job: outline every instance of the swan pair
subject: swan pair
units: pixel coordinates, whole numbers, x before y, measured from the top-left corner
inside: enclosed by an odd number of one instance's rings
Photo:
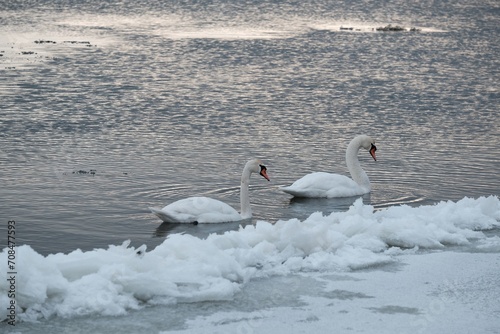
[[[249,180],[252,173],[258,173],[270,182],[270,179],[267,174],[267,169],[259,159],[252,159],[245,164],[241,178],[240,196],[241,214],[226,203],[207,197],[191,197],[174,202],[160,209],[150,207],[151,212],[167,223],[216,223],[241,221],[252,217],[249,198]],[[306,175],[289,186],[279,188],[283,191],[297,197],[325,197],[329,198],[358,196],[371,192],[370,180],[360,165],[357,155],[360,148],[367,149],[376,162],[376,150],[375,141],[370,137],[363,134],[354,138],[347,147],[346,154],[346,163],[352,179],[343,175],[320,172],[311,173]]]

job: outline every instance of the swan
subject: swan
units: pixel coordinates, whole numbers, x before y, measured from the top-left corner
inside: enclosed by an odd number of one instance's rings
[[[167,223],[217,223],[238,221],[251,218],[252,214],[249,198],[249,180],[252,173],[258,173],[270,182],[270,180],[267,174],[267,169],[259,159],[253,159],[247,162],[243,170],[241,178],[240,197],[241,213],[239,213],[233,208],[227,204],[218,200],[207,197],[191,197],[177,201],[168,205],[161,209],[150,207],[151,212]]]
[[[377,150],[374,139],[366,135],[359,135],[353,139],[349,144],[346,151],[346,163],[352,179],[343,175],[320,172],[309,173],[289,186],[279,188],[283,191],[297,197],[328,198],[356,196],[365,194],[371,192],[371,187],[369,179],[367,175],[360,165],[357,155],[360,148],[367,149],[376,162],[375,150]]]

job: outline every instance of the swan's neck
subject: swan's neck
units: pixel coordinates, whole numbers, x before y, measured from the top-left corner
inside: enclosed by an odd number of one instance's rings
[[[251,218],[252,216],[252,211],[250,207],[249,192],[249,182],[251,173],[249,169],[250,168],[245,167],[242,174],[241,178],[240,195],[240,206],[241,210],[240,215],[241,215],[243,219]]]
[[[359,141],[354,140],[347,146],[346,157],[346,162],[347,166],[352,178],[357,184],[370,190],[371,188],[369,179],[366,173],[362,168],[359,161],[357,156],[359,150],[361,146]]]

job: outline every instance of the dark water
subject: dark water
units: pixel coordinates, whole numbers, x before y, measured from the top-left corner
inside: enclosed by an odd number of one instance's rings
[[[251,180],[251,199],[255,220],[303,219],[315,211],[345,210],[355,199],[325,200],[294,200],[277,189],[314,170],[347,173],[343,156],[348,142],[357,134],[369,134],[377,139],[377,163],[364,152],[359,157],[371,180],[374,190],[363,199],[377,208],[400,204],[417,205],[500,193],[499,98],[500,58],[500,8],[497,1],[367,1],[257,2],[231,1],[197,2],[123,1],[118,5],[111,1],[45,1],[0,3],[0,216],[2,236],[9,220],[17,221],[18,244],[28,244],[42,254],[103,247],[130,239],[135,246],[146,243],[150,248],[162,242],[167,234],[186,231],[199,236],[238,228],[239,224],[163,226],[147,209],[149,205],[159,207],[191,195],[212,196],[239,208],[239,177],[246,160],[257,156],[266,163],[272,183],[256,177]],[[376,32],[371,29],[389,24],[420,28],[420,32]]]

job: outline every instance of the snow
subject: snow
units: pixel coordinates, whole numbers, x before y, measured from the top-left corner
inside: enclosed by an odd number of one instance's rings
[[[317,211],[303,221],[296,219],[271,223],[263,221],[221,234],[211,234],[205,240],[186,234],[170,234],[163,243],[149,252],[145,247],[131,248],[128,242],[86,252],[76,250],[68,254],[61,253],[42,256],[27,245],[17,247],[17,290],[18,320],[29,322],[57,317],[68,318],[79,316],[104,315],[118,316],[156,305],[234,300],[235,296],[252,287],[263,290],[262,298],[266,298],[276,277],[296,278],[299,282],[310,280],[322,288],[314,288],[311,283],[288,287],[283,293],[295,294],[300,301],[299,306],[274,305],[264,309],[248,312],[237,310],[191,320],[190,328],[222,327],[236,333],[257,332],[290,333],[293,325],[294,332],[331,329],[333,322],[338,330],[367,330],[366,323],[377,324],[376,332],[420,332],[431,326],[450,333],[449,327],[435,318],[453,319],[452,332],[459,332],[472,307],[486,318],[483,329],[489,329],[491,316],[498,315],[499,282],[498,278],[500,238],[487,232],[500,226],[500,199],[495,196],[476,198],[465,198],[457,202],[448,201],[420,207],[396,206],[376,211],[359,199],[345,212],[336,212],[326,215]],[[0,305],[8,305],[8,282],[3,270],[0,274]],[[8,251],[4,249],[0,254],[0,262],[6,263]],[[384,329],[387,317],[395,327]],[[0,319],[6,318],[6,308],[1,308]],[[261,288],[255,286],[255,282],[262,284]]]
[[[342,333],[346,332],[381,333],[499,333],[500,323],[498,316],[500,309],[498,302],[500,295],[498,270],[500,266],[500,255],[486,253],[476,254],[440,251],[418,255],[401,255],[398,266],[394,270],[362,271],[338,274],[314,273],[296,274],[303,280],[309,280],[308,284],[318,286],[317,291],[311,289],[307,292],[292,281],[286,293],[298,295],[301,303],[291,306],[279,306],[283,301],[277,301],[276,306],[250,312],[233,311],[229,312],[218,312],[209,316],[201,316],[187,322],[187,329],[160,333],[186,333]]]

